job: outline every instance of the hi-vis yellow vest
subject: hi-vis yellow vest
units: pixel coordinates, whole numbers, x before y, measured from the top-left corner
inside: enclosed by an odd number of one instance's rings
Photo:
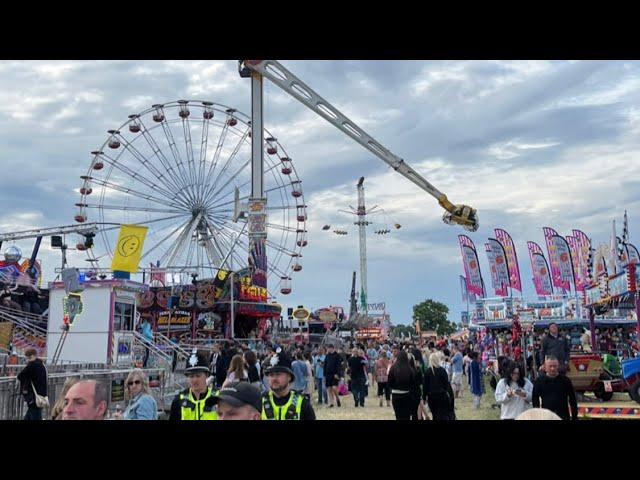
[[[262,396],[262,403],[263,407],[261,416],[262,420],[300,420],[303,397],[295,392],[290,392],[288,400],[286,404],[280,407],[275,405],[273,398],[273,392],[269,390],[268,395]],[[294,408],[290,408],[293,404]]]
[[[181,420],[218,420],[218,416],[216,408],[212,401],[214,395],[210,388],[207,390],[207,394],[200,400],[196,400],[193,396],[191,390],[189,389],[187,394],[183,393],[180,394]]]

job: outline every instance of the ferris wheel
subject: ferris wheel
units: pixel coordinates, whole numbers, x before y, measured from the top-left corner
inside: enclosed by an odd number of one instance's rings
[[[121,223],[147,226],[148,230],[140,266],[153,265],[186,276],[195,273],[202,278],[214,277],[218,268],[238,270],[248,265],[249,237],[246,211],[236,208],[249,200],[251,189],[251,117],[225,105],[204,101],[180,100],[156,105],[140,113],[131,115],[117,130],[108,130],[108,138],[99,149],[91,152],[92,157],[86,174],[81,176],[80,196],[75,217],[75,222],[95,221],[102,225],[96,237],[103,259],[110,262]],[[277,139],[265,130],[265,194],[267,198],[267,262],[270,288],[280,287],[283,294],[291,291],[291,273],[301,271],[301,249],[307,245],[306,228],[307,215],[301,183],[291,159]],[[79,249],[86,250],[94,266],[98,257],[86,244],[78,244]]]

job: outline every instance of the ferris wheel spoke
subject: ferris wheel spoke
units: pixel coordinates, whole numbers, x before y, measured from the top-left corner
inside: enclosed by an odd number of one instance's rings
[[[277,251],[288,255],[292,255],[298,253],[287,248],[277,244],[267,238],[265,240],[265,244],[273,248]],[[230,223],[232,224],[224,224],[222,228],[226,228],[236,233],[241,233],[241,230],[237,230],[239,228],[236,224]],[[239,237],[248,238],[248,234],[244,235],[239,235]]]
[[[243,269],[247,264],[247,258],[243,258],[240,254],[237,253],[235,247],[239,245],[246,252],[248,252],[248,246],[241,241],[241,236],[230,233],[221,229],[217,231],[219,235],[224,238],[231,243],[232,247],[229,251],[231,258],[235,259]]]
[[[193,235],[190,242],[189,243],[187,252],[185,265],[187,266],[191,266],[191,261],[193,257],[194,251],[197,247],[197,241],[198,243],[197,235]]]
[[[194,198],[198,198],[197,190],[199,185],[195,176],[195,162],[193,148],[189,123],[188,117],[182,120],[183,132],[185,143],[185,147],[187,158],[187,164],[189,175],[189,179],[191,183],[193,190]]]
[[[295,228],[284,226],[279,224],[267,223],[266,222],[266,227],[292,233],[296,233],[297,229]]]
[[[143,259],[174,235],[181,229],[186,227],[190,220],[186,220],[173,230],[166,236],[146,251],[140,258]]]
[[[211,123],[208,118],[203,118],[202,123],[201,142],[200,149],[200,153],[198,173],[197,177],[198,183],[198,196],[201,201],[202,199],[202,191],[205,187],[204,180],[205,182],[206,160],[206,155],[208,147],[209,127]]]
[[[179,196],[184,196],[184,185],[181,185],[178,180],[180,178],[173,167],[171,163],[164,154],[151,134],[151,130],[146,127],[142,121],[140,121],[142,128],[141,132],[143,137],[153,152],[153,153],[164,168],[170,175],[167,176],[175,186],[177,192]],[[161,123],[165,123],[164,119]]]
[[[168,142],[169,148],[172,154],[181,177],[182,182],[185,194],[191,203],[195,203],[195,198],[189,188],[190,185],[187,184],[188,176],[186,172],[183,168],[183,161],[178,150],[174,137],[168,122],[166,120],[160,123]]]
[[[297,209],[297,205],[282,205],[280,206],[270,206],[266,207],[266,210],[275,211],[280,211],[293,210]],[[229,209],[216,209],[215,212],[216,214],[229,213],[233,213],[235,209],[231,208],[227,208]],[[226,219],[229,216],[225,216]]]
[[[123,136],[119,135],[119,139],[126,150],[130,152],[132,156],[138,160],[150,173],[162,183],[167,190],[162,189],[165,196],[172,197],[177,197],[180,191],[180,188],[176,187],[176,185],[170,182],[170,180],[162,171],[157,169],[155,165],[145,156],[130,142]]]
[[[221,191],[230,186],[233,185],[233,182],[238,175],[250,165],[251,159],[249,158],[225,183],[225,184],[216,191],[212,193],[207,196],[207,202],[213,202]],[[214,190],[211,187],[210,191]]]
[[[236,201],[235,200],[231,200],[220,204],[207,206],[208,209],[210,210],[217,209],[217,207],[223,206],[227,205],[232,204]],[[245,195],[245,196],[239,198],[239,201],[246,200],[249,198],[249,195]]]
[[[124,193],[129,194],[148,201],[153,201],[169,207],[173,207],[178,209],[185,208],[185,206],[180,204],[173,203],[164,199],[135,190],[129,187],[124,187],[114,183],[104,180],[95,178],[91,180],[91,182]]]
[[[215,189],[219,182],[223,177],[224,173],[228,170],[229,166],[240,150],[245,141],[250,130],[247,130],[242,136],[236,145],[227,159],[224,165],[220,171],[217,175],[217,177],[211,187],[207,188],[204,195],[205,203],[208,201],[211,194]],[[227,184],[230,182],[226,182]]]
[[[159,191],[165,194],[166,196],[170,197],[174,194],[166,192],[158,185],[144,176],[138,171],[131,170],[131,169],[115,159],[106,154],[102,153],[99,156],[115,168],[120,171],[127,175],[133,179],[138,181],[154,191]]]
[[[286,276],[288,275],[281,270],[280,270],[275,263],[270,260],[268,256],[267,257],[267,263],[269,268],[273,271],[277,273],[281,276]],[[242,240],[240,243],[246,248],[248,252],[250,251],[248,242],[246,243],[245,244]],[[282,249],[279,245],[277,250],[287,252],[286,249]],[[274,246],[268,241],[264,242],[269,246]]]
[[[205,252],[208,258],[211,265],[216,266],[222,268],[221,261],[222,263],[222,253],[214,243],[212,242],[213,238],[211,235],[207,235],[203,240]]]
[[[164,221],[167,221],[175,219],[182,217],[184,217],[184,214],[179,214],[181,215],[176,215],[172,216],[149,220],[135,223],[135,225],[147,225],[152,223],[156,223]],[[102,229],[101,228],[101,232],[105,232],[120,229],[122,225],[118,224],[117,226],[109,227]]]
[[[236,190],[233,188],[219,198],[219,194],[226,188],[231,185],[232,180],[236,178],[238,174],[242,172],[250,163],[252,159],[249,159],[245,164],[240,167],[237,172],[233,175],[229,181],[211,196],[211,202],[222,199],[231,194]],[[276,163],[264,171],[265,175],[271,171],[279,165]],[[239,189],[241,189],[251,183],[250,179],[236,187]]]
[[[147,207],[124,206],[116,205],[94,204],[85,204],[85,208],[92,208],[108,210],[127,211],[147,212],[160,213],[185,213],[179,210],[159,209]]]
[[[166,266],[174,266],[174,261],[179,253],[183,250],[185,241],[189,239],[193,233],[199,222],[202,217],[201,213],[194,217],[190,220],[187,225],[180,234],[177,241],[170,249],[166,251],[160,259],[160,262],[164,264],[163,260],[166,258]]]
[[[201,197],[204,197],[204,193],[206,190],[206,185],[208,185],[212,178],[213,173],[215,170],[220,153],[228,132],[228,126],[226,122],[225,122],[222,128],[212,160],[206,175],[205,180],[202,184],[202,192]]]

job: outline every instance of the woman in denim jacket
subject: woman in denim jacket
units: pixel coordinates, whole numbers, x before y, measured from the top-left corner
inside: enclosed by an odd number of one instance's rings
[[[157,405],[155,400],[150,393],[148,379],[142,369],[134,369],[128,376],[125,384],[126,388],[125,393],[125,399],[128,403],[123,415],[124,420],[157,420]]]

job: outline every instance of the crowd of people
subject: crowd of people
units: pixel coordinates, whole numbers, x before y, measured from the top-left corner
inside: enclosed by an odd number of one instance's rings
[[[214,345],[211,351],[192,351],[185,370],[188,386],[173,399],[168,417],[171,420],[277,419],[314,420],[317,408],[341,408],[351,392],[353,408],[363,408],[368,399],[380,408],[392,408],[396,420],[456,420],[456,402],[469,392],[474,409],[480,409],[487,382],[494,388],[495,406],[500,407],[500,417],[505,420],[542,414],[527,411],[544,408],[564,420],[577,419],[577,402],[573,386],[566,374],[572,344],[553,323],[535,351],[540,360],[533,361],[534,351],[519,355],[488,355],[486,336],[474,335],[463,339],[446,337],[424,344],[415,340],[353,342],[345,346],[297,344],[278,345],[260,341],[251,345],[229,341]],[[53,419],[89,419],[104,418],[108,411],[105,385],[93,380],[68,381],[51,412]],[[112,418],[128,420],[158,419],[158,408],[149,388],[149,381],[143,369],[133,369],[126,381],[125,411],[116,411]],[[25,419],[37,420],[42,418],[38,397],[47,398],[46,370],[33,349],[27,352],[28,365],[18,376],[28,409]]]

